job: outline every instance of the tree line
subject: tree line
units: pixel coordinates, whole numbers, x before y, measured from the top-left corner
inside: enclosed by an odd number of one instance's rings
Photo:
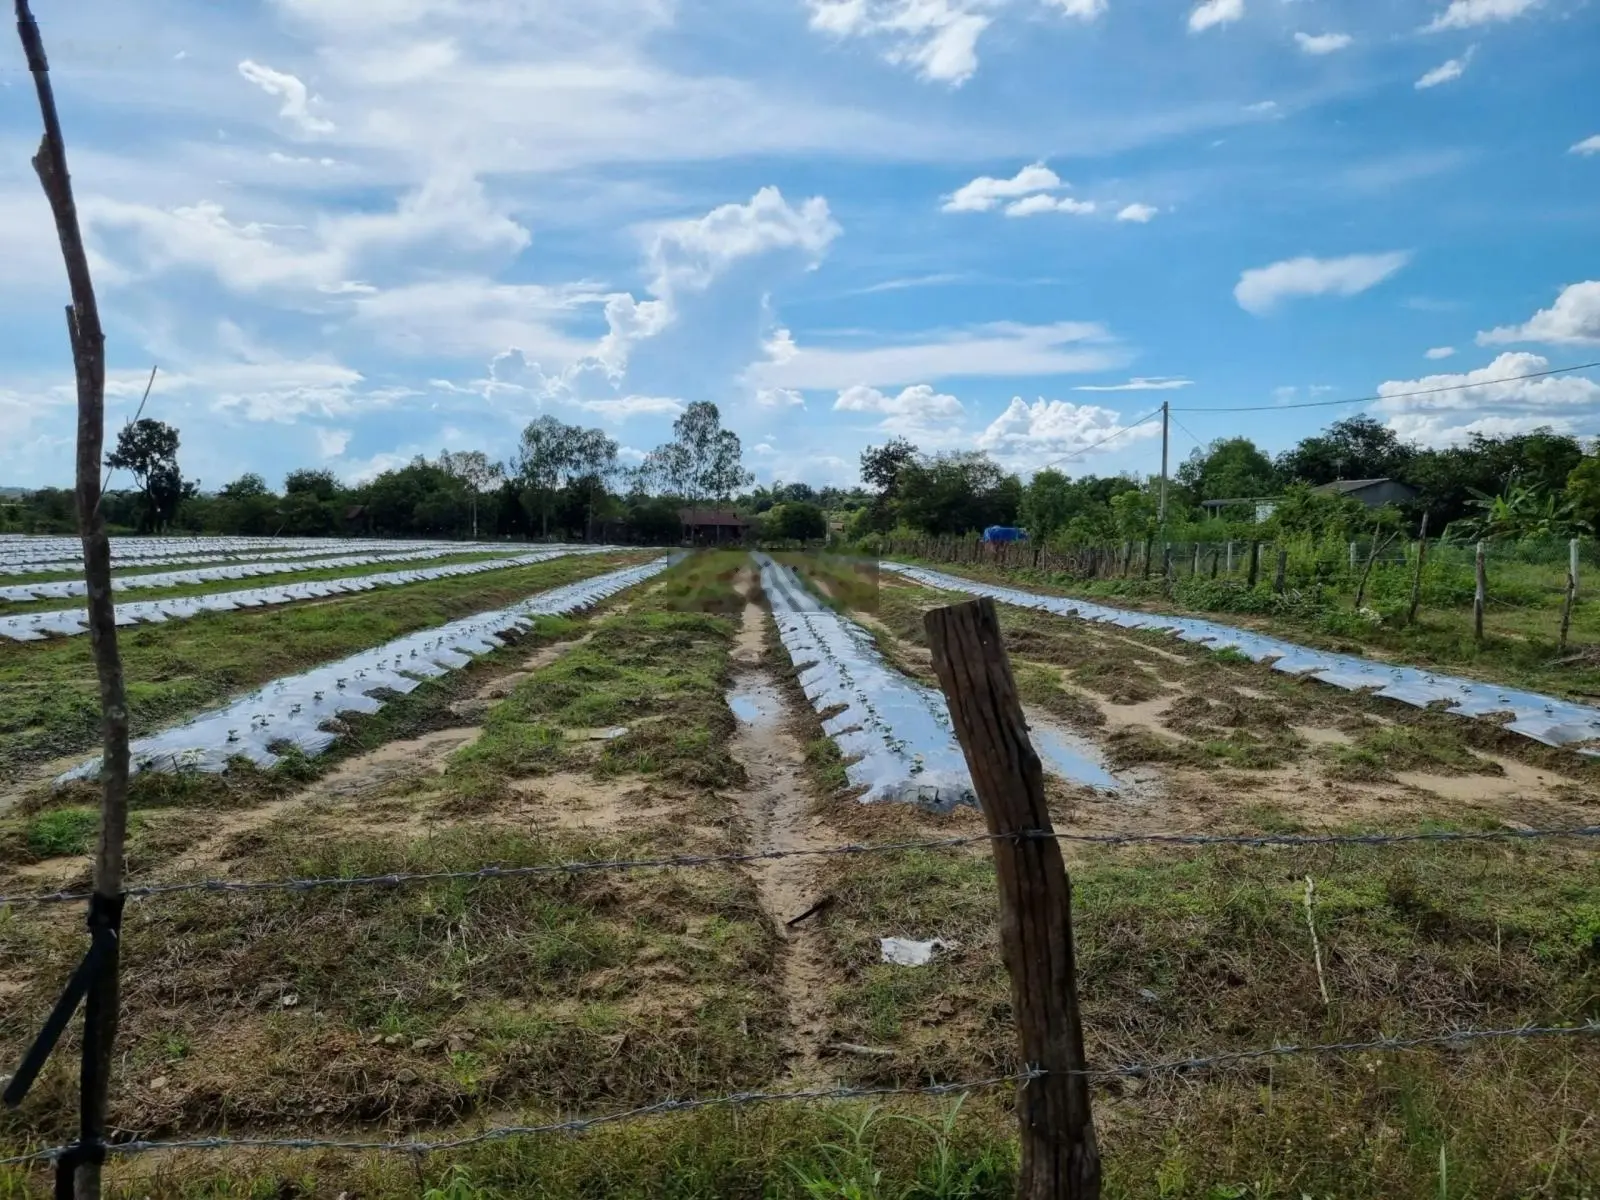
[[[1020,525],[1032,538],[1075,545],[1143,541],[1161,534],[1174,543],[1268,536],[1355,537],[1382,528],[1415,530],[1425,512],[1434,535],[1513,540],[1586,536],[1600,532],[1600,441],[1587,448],[1577,438],[1545,428],[1504,436],[1472,435],[1460,445],[1433,450],[1408,443],[1374,419],[1362,416],[1340,421],[1273,457],[1244,436],[1217,439],[1192,451],[1168,480],[1166,523],[1162,530],[1158,477],[1069,475],[1052,467],[1039,470],[1026,484],[981,452],[924,453],[903,437],[869,448],[861,456],[861,476],[872,493],[850,522],[849,532],[858,539],[898,531],[930,537],[969,534],[991,525]],[[1414,498],[1376,513],[1357,500],[1314,490],[1338,480],[1394,479],[1415,490]],[[1203,501],[1238,501],[1207,509]]]

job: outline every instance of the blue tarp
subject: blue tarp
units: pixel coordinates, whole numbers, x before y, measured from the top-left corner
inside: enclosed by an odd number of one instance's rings
[[[1027,540],[1027,533],[1018,527],[996,526],[987,527],[983,533],[983,542],[1014,542]]]

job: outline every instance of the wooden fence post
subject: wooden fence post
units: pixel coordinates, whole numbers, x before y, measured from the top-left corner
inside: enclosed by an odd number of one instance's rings
[[[1234,569],[1233,541],[1229,539],[1226,543],[1226,560],[1225,573],[1230,579]]]
[[[1484,635],[1484,611],[1486,603],[1486,577],[1485,542],[1481,540],[1476,544],[1475,563],[1474,628],[1476,641],[1482,642]]]
[[[1220,549],[1213,548],[1210,570],[1210,578],[1214,580],[1217,578],[1218,574],[1219,561],[1221,552]]]
[[[1099,1200],[1101,1179],[1076,988],[1069,876],[1049,816],[1040,761],[1031,745],[992,599],[982,599],[929,611],[924,619],[935,666],[992,840],[1000,900],[1000,948],[1009,973],[1022,1064],[1045,1073],[1018,1090],[1021,1161],[1017,1194],[1020,1200]]]
[[[1195,578],[1199,577],[1201,570],[1201,561],[1202,549],[1201,544],[1197,542],[1193,545],[1191,576]]]
[[[1247,587],[1252,590],[1257,586],[1259,576],[1260,542],[1253,539],[1250,543],[1250,549],[1247,580]]]
[[[1273,591],[1278,594],[1283,594],[1285,590],[1286,567],[1288,554],[1287,549],[1279,548],[1276,557],[1276,565],[1273,584]]]
[[[1409,625],[1415,623],[1420,604],[1420,595],[1423,567],[1426,555],[1427,541],[1428,513],[1424,512],[1421,523],[1417,545],[1417,555],[1407,621]]]
[[[1569,542],[1569,565],[1570,589],[1574,602],[1577,595],[1578,587],[1580,560],[1580,539],[1572,538]]]

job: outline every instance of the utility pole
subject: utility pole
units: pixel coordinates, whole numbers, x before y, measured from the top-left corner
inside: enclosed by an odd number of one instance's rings
[[[1158,508],[1158,522],[1164,536],[1166,523],[1168,470],[1169,438],[1169,419],[1170,413],[1169,402],[1162,401],[1162,441],[1161,474]]]

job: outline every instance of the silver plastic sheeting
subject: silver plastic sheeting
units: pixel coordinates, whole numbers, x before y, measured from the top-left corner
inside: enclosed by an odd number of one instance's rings
[[[264,575],[302,572],[332,568],[352,568],[383,563],[432,559],[459,555],[465,552],[452,547],[443,546],[381,553],[360,553],[291,561],[239,562],[215,566],[120,577],[113,580],[113,589],[117,591],[161,588],[248,578]],[[0,586],[0,602],[74,598],[87,595],[87,586],[83,578],[57,581]]]
[[[1230,649],[1283,673],[1306,676],[1348,690],[1372,689],[1377,695],[1421,708],[1437,704],[1457,715],[1479,717],[1508,713],[1513,717],[1505,728],[1551,746],[1573,746],[1600,741],[1600,710],[1586,705],[1511,688],[1408,667],[1376,663],[1347,655],[1311,649],[1275,637],[1239,630],[1210,620],[1127,611],[1079,599],[1044,595],[968,579],[920,567],[884,562],[880,566],[937,589],[991,597],[1000,602],[1123,627],[1161,630],[1214,650]],[[1580,749],[1581,753],[1600,754],[1600,749]]]
[[[913,802],[938,811],[949,811],[959,804],[978,805],[942,696],[889,667],[877,653],[869,633],[814,600],[791,569],[758,554],[762,587],[769,601],[785,651],[800,670],[799,683],[816,711],[841,710],[823,722],[824,730],[847,759],[846,773],[851,784],[867,789],[862,802],[892,800]]]
[[[146,565],[181,564],[203,560],[258,560],[266,558],[370,552],[452,545],[464,552],[477,548],[489,550],[503,548],[503,544],[420,540],[377,539],[230,537],[221,536],[185,538],[111,538],[112,569]],[[0,538],[0,576],[75,569],[82,566],[82,545],[74,538],[36,537]]]
[[[503,543],[479,543],[447,542],[443,543],[347,542],[324,540],[319,546],[237,552],[201,551],[130,560],[114,559],[112,566],[114,573],[159,568],[302,560],[323,557],[351,557],[364,554],[380,554],[405,549],[430,549],[434,555],[506,551],[508,547]],[[25,571],[0,564],[0,578],[40,573],[81,572],[83,565],[80,557],[30,563]]]
[[[194,616],[365,591],[534,564],[570,554],[600,553],[614,548],[598,547],[558,547],[501,559],[418,568],[339,579],[296,582],[235,591],[120,603],[115,607],[118,626],[186,619]],[[18,641],[40,640],[48,636],[74,636],[88,631],[87,610],[65,610],[17,614],[0,618],[0,637]]]
[[[469,664],[474,657],[502,646],[506,633],[526,628],[538,616],[567,614],[587,608],[666,569],[672,559],[665,557],[648,564],[626,568],[538,594],[511,606],[415,633],[265,686],[218,710],[203,714],[178,727],[135,741],[131,747],[134,771],[188,769],[215,773],[225,769],[230,759],[240,756],[265,769],[279,762],[279,748],[292,745],[311,757],[328,749],[338,735],[322,727],[344,712],[376,713],[385,702],[381,693],[409,693],[425,680]],[[56,782],[94,778],[101,766],[98,757],[61,776]]]

